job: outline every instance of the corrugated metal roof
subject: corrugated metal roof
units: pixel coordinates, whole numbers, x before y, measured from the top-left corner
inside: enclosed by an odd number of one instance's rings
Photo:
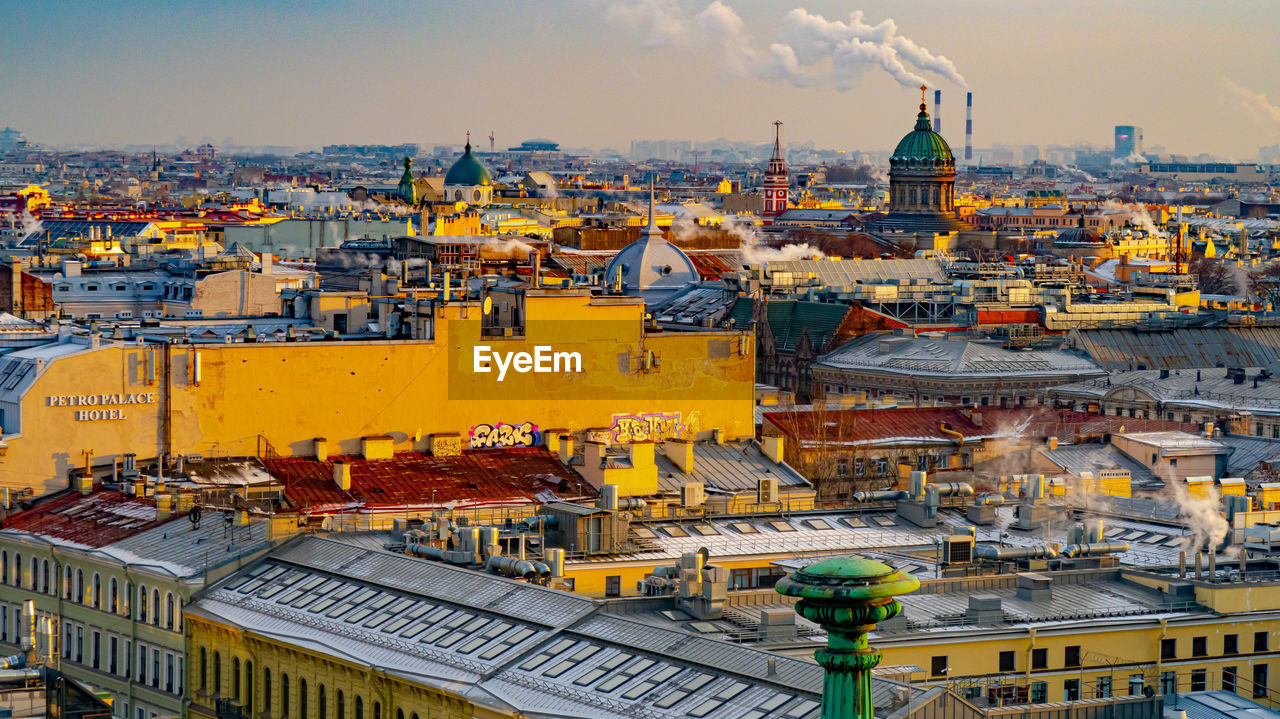
[[[1100,365],[1109,370],[1152,369],[1183,370],[1210,367],[1264,367],[1280,359],[1280,327],[1216,327],[1212,328],[1182,328],[1170,330],[1146,331],[1131,329],[1101,329],[1073,330],[1071,336],[1078,346]]]
[[[938,260],[924,259],[895,259],[873,260],[849,259],[827,260],[790,260],[768,262],[769,273],[790,272],[799,275],[811,273],[823,284],[835,287],[849,287],[857,284],[881,282],[891,280],[926,280],[930,283],[948,283],[949,279]]]
[[[756,491],[759,479],[776,476],[780,489],[811,486],[808,481],[788,465],[775,463],[764,455],[755,440],[722,444],[708,441],[696,443],[693,447],[694,460],[692,473],[684,473],[665,454],[667,447],[663,444],[655,454],[660,492],[678,492],[686,482],[705,482],[707,490],[729,492]]]
[[[371,461],[356,457],[337,457],[324,461],[303,457],[278,457],[263,460],[269,472],[284,483],[286,495],[295,505],[317,511],[356,504],[368,507],[416,505],[465,502],[532,501],[539,494],[557,492],[570,497],[594,496],[594,490],[544,448],[521,448],[490,450],[465,450],[460,457],[439,457],[417,452],[397,453],[392,459]],[[351,467],[351,490],[340,490],[333,480],[335,461],[343,461]]]
[[[815,352],[822,352],[840,341],[838,331],[844,319],[851,312],[851,305],[840,303],[826,303],[787,299],[769,299],[766,304],[769,327],[781,351],[794,351],[799,344],[802,336],[807,333]],[[742,328],[748,327],[753,318],[755,299],[747,297],[739,297],[729,313],[729,317],[734,320],[735,327]]]

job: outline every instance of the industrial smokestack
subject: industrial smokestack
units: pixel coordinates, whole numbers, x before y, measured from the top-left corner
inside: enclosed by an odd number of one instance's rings
[[[972,92],[966,92],[966,124],[965,133],[966,137],[965,142],[965,161],[972,161]]]
[[[941,90],[935,90],[934,107],[934,131],[940,134],[942,130],[941,125],[940,105],[941,103]]]

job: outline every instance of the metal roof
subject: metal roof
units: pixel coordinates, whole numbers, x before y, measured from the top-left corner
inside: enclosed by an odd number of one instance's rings
[[[655,456],[658,472],[659,490],[663,492],[679,492],[682,486],[689,482],[704,482],[709,491],[736,492],[756,491],[760,478],[776,477],[780,489],[811,486],[807,480],[787,464],[774,462],[764,455],[756,440],[749,441],[720,444],[710,441],[696,442],[693,447],[693,472],[684,473],[666,455],[667,445],[661,445]]]
[[[1184,370],[1209,367],[1264,367],[1280,359],[1280,327],[1216,327],[1212,328],[1179,328],[1170,330],[1146,331],[1131,329],[1101,329],[1073,330],[1071,336],[1078,347],[1107,370],[1156,369]]]
[[[189,615],[224,623],[347,662],[377,668],[410,681],[464,696],[480,705],[542,717],[677,717],[805,719],[817,717],[823,676],[817,664],[599,613],[597,602],[579,596],[396,553],[366,549],[318,537],[305,537],[220,583],[187,608]],[[872,691],[886,705],[898,684],[875,679]]]
[[[891,280],[926,280],[930,283],[945,283],[949,280],[939,260],[923,259],[896,259],[874,260],[850,259],[798,260],[772,261],[768,263],[768,273],[788,272],[799,274],[811,273],[823,284],[835,287],[851,287],[858,284],[881,282]]]
[[[545,448],[510,448],[490,450],[465,450],[459,457],[439,457],[417,452],[396,453],[392,459],[371,461],[358,457],[334,457],[325,461],[303,457],[274,457],[263,461],[267,469],[284,483],[286,496],[296,505],[318,512],[353,506],[378,507],[456,503],[470,504],[515,501],[532,502],[539,494],[561,492],[571,497],[594,496],[595,492]],[[333,480],[335,461],[345,462],[351,469],[351,490],[341,490]]]
[[[942,376],[1030,378],[1078,375],[1084,377],[1101,376],[1105,372],[1089,360],[1057,350],[1009,350],[992,341],[919,337],[898,337],[872,333],[843,345],[819,359],[816,365],[829,368],[921,376]],[[891,340],[893,344],[882,344],[882,340]]]

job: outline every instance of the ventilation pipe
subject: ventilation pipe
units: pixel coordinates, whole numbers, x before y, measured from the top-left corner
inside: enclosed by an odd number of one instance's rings
[[[890,501],[903,500],[907,499],[909,495],[906,491],[898,490],[878,490],[874,491],[858,492],[853,494],[853,499],[858,502],[879,501]]]
[[[411,544],[406,547],[406,553],[415,556],[456,565],[467,565],[472,564],[472,556],[469,552],[447,550],[424,544]]]
[[[1126,542],[1112,541],[1097,542],[1071,545],[1062,550],[1062,555],[1069,558],[1075,558],[1127,552],[1131,546]]]
[[[959,482],[950,482],[948,483],[934,483],[929,485],[932,489],[936,490],[939,496],[973,496],[974,492],[972,486],[967,483]]]
[[[1003,547],[995,545],[984,544],[975,546],[973,552],[976,558],[992,560],[1039,559],[1051,559],[1058,557],[1058,551],[1049,546],[1045,545],[1022,547]]]
[[[546,553],[546,557],[548,561],[551,576],[556,577],[564,577],[564,562],[565,550],[562,548],[549,548]]]
[[[538,573],[533,564],[526,560],[521,560],[510,557],[496,556],[490,556],[485,563],[485,569],[491,573],[520,577],[527,580],[536,578]]]
[[[636,498],[620,498],[617,502],[617,506],[618,510],[639,512],[645,510],[646,504],[642,498]]]
[[[985,493],[976,497],[974,501],[974,506],[999,506],[1005,504],[1005,498],[1002,494],[989,493]]]

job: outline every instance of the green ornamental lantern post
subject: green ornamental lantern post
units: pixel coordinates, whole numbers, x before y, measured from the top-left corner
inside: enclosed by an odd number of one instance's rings
[[[780,580],[774,589],[781,594],[799,598],[795,609],[801,616],[822,626],[828,636],[827,646],[816,651],[815,658],[825,671],[821,719],[873,719],[871,671],[880,661],[882,653],[868,646],[867,634],[876,624],[898,615],[902,607],[892,596],[912,592],[919,588],[919,580],[880,562],[862,558],[840,557],[816,562]]]

